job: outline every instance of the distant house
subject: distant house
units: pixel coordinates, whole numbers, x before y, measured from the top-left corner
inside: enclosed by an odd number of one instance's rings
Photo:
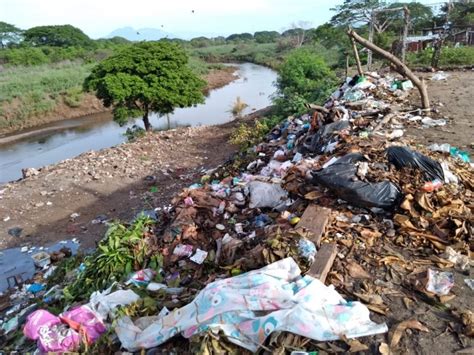
[[[455,33],[451,36],[450,40],[457,44],[458,43],[462,45],[470,46],[474,46],[474,25],[473,27],[469,27],[465,29]]]
[[[423,50],[430,46],[435,40],[439,38],[439,34],[428,34],[430,35],[415,36],[411,36],[407,37],[406,41],[407,45],[407,51],[410,52],[418,52]]]
[[[470,46],[474,45],[474,25],[467,26],[454,26],[449,29],[450,34],[447,40],[454,43],[458,43],[461,45],[470,45]],[[423,35],[430,35],[438,34],[444,33],[445,29],[442,25],[437,27],[429,28],[422,30]]]

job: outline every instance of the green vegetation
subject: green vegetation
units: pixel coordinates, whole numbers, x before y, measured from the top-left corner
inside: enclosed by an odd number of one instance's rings
[[[230,143],[236,145],[243,151],[244,151],[261,141],[270,131],[272,129],[284,119],[284,117],[280,115],[273,115],[273,116],[261,118],[252,123],[247,124],[243,123],[236,128],[231,135],[230,139]]]
[[[277,82],[278,93],[275,102],[280,111],[286,115],[299,114],[306,112],[305,104],[312,103],[322,104],[337,85],[338,81],[334,73],[319,55],[307,48],[300,48],[289,54],[280,68],[279,75]]]
[[[0,72],[0,106],[8,104],[9,108],[8,120],[4,119],[0,120],[0,128],[3,128],[20,125],[28,117],[45,113],[52,110],[63,98],[66,103],[72,107],[79,105],[82,96],[81,87],[84,80],[87,76],[92,68],[92,64],[69,63],[67,64],[44,65],[31,67],[12,67]]]
[[[69,25],[59,25],[55,26],[41,26],[30,28],[23,33],[24,41],[33,46],[50,46],[67,47],[71,46],[88,47],[92,46],[94,42],[80,29]]]
[[[450,47],[443,47],[439,63],[440,67],[447,66],[447,67],[451,66],[474,65],[474,47],[460,47],[456,48]],[[408,53],[407,59],[410,65],[415,67],[426,66],[430,66],[432,58],[433,53],[433,49],[430,48],[425,50],[418,53]]]
[[[114,120],[120,124],[124,124],[131,118],[141,115],[146,129],[150,131],[149,113],[154,112],[161,116],[171,114],[176,107],[188,107],[203,102],[204,98],[202,91],[206,84],[187,66],[188,58],[186,53],[179,45],[169,42],[142,42],[128,47],[98,64],[84,82],[84,88],[95,92],[96,96],[101,99],[106,107],[113,106]]]
[[[80,272],[76,280],[70,285],[64,289],[64,295],[67,301],[75,301],[88,299],[91,293],[97,290],[103,290],[111,286],[114,281],[121,281],[130,275],[131,272],[147,268],[150,268],[158,271],[162,265],[162,256],[149,246],[153,244],[153,240],[148,239],[149,232],[153,226],[153,222],[149,217],[142,216],[135,221],[129,226],[116,223],[109,227],[105,237],[99,244],[95,252],[91,255],[86,257],[83,262],[84,270]]]

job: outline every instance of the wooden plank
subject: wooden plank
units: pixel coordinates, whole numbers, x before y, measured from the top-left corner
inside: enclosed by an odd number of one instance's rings
[[[330,209],[311,204],[307,207],[302,216],[299,222],[296,227],[296,229],[302,228],[306,231],[309,232],[308,239],[312,241],[315,245],[319,247],[321,238],[324,233],[327,223],[328,223],[331,211]]]
[[[306,274],[318,279],[324,283],[327,275],[331,268],[337,254],[337,247],[336,243],[324,243],[318,251],[316,255],[314,262]]]

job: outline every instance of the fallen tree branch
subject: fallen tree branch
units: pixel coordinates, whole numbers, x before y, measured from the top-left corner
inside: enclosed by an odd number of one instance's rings
[[[356,45],[356,44],[353,38],[351,37],[352,48],[354,53],[354,55],[356,62],[358,73],[361,77],[363,74],[361,64],[358,51]]]
[[[401,61],[397,57],[390,53],[382,49],[371,42],[358,35],[353,29],[349,29],[347,33],[351,40],[357,42],[368,49],[378,54],[384,58],[390,61],[395,66],[395,70],[400,74],[405,77],[411,80],[414,85],[419,90],[421,98],[421,105],[423,109],[429,109],[430,105],[429,98],[426,86],[424,80],[419,78]],[[353,48],[355,45],[353,41]]]

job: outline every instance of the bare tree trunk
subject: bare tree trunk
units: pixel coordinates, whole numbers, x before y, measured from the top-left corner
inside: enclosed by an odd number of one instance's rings
[[[148,110],[146,110],[143,117],[144,126],[146,131],[151,131],[152,127],[149,120],[149,114]]]
[[[411,70],[402,62],[395,56],[363,38],[356,33],[353,29],[349,29],[347,33],[351,40],[355,41],[393,63],[397,72],[403,76],[411,80],[418,89],[420,93],[421,99],[421,105],[423,109],[429,109],[430,105],[429,98],[426,86],[424,81],[415,76]],[[355,43],[353,41],[353,48],[355,47]]]
[[[168,130],[170,130],[171,129],[170,118],[169,114],[166,115],[167,119]]]
[[[375,17],[376,15],[374,9],[371,13],[371,17],[369,27],[369,35],[368,40],[371,42],[375,42],[373,41],[374,33],[374,27]],[[372,52],[371,50],[368,50],[367,55],[367,70],[369,71],[371,70],[373,53]]]
[[[356,62],[358,73],[361,77],[363,74],[363,73],[360,60],[358,51],[356,45],[356,44],[353,38],[351,37],[352,48],[354,53],[354,55]]]
[[[402,43],[402,52],[401,56],[402,58],[402,62],[405,63],[406,55],[407,38],[408,34],[408,30],[410,18],[410,13],[409,9],[405,6],[404,7],[404,25]]]

